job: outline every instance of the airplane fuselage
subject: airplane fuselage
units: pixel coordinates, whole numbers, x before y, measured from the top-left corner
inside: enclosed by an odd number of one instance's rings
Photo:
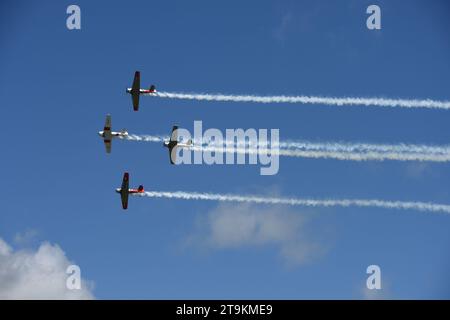
[[[136,93],[141,94],[156,94],[156,91],[155,90],[145,89],[139,89],[139,91],[137,92],[132,89],[134,88],[127,88],[126,91],[126,93],[132,94],[132,95]]]
[[[192,144],[186,143],[181,143],[177,141],[165,141],[163,144],[164,147],[171,149],[176,146],[179,147],[188,148],[192,147]]]
[[[99,131],[98,133],[100,137],[102,137],[106,139],[113,137],[123,137],[128,135],[128,132],[124,131],[120,132],[108,131]]]
[[[136,189],[128,189],[128,192],[127,193],[130,194],[142,193],[144,192],[142,188],[142,190]],[[122,192],[124,191],[126,192],[126,188],[125,190],[122,191],[122,189],[120,188],[116,188],[115,191],[120,194],[122,194]]]

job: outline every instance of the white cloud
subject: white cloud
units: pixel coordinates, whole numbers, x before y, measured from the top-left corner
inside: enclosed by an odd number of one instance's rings
[[[5,242],[0,238],[0,256],[4,256],[9,255],[11,251],[11,247]]]
[[[47,242],[42,243],[36,251],[23,250],[15,251],[0,237],[0,299],[93,299],[94,297],[91,291],[92,284],[82,279],[81,290],[70,290],[66,288],[66,281],[69,275],[66,272],[67,267],[72,264],[58,245],[53,245]]]
[[[248,204],[221,204],[208,213],[207,218],[199,221],[196,232],[191,238],[191,243],[198,245],[205,246],[210,249],[221,249],[270,245],[276,245],[279,249],[279,253],[288,264],[303,264],[323,254],[325,250],[323,246],[311,240],[307,239],[305,228],[305,219],[300,213],[282,206],[277,206],[266,208]]]

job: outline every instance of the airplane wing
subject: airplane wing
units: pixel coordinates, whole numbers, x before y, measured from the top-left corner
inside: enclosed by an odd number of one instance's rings
[[[104,142],[106,150],[107,153],[111,153],[111,115],[107,114],[106,117],[104,128],[103,130]]]
[[[133,107],[134,111],[138,111],[139,107],[139,100],[140,96],[139,91],[137,92],[133,92],[132,95],[132,99]]]
[[[176,162],[177,148],[177,147],[178,146],[173,146],[175,147],[169,148],[169,156],[170,162],[173,166]]]
[[[127,209],[128,205],[128,191],[124,192],[121,193],[121,197],[122,207],[124,210]]]
[[[127,172],[125,173],[124,174],[121,189],[121,200],[123,209],[127,209],[128,205],[129,187],[129,175]]]
[[[104,143],[106,150],[107,153],[111,153],[111,140],[104,140]]]
[[[141,72],[137,71],[136,70],[133,82],[132,89],[134,91],[138,91],[139,93],[140,85],[140,73]]]
[[[178,137],[177,132],[178,126],[173,126],[171,135],[170,140],[171,141],[178,141]]]
[[[136,70],[135,74],[132,87],[132,100],[134,111],[138,111],[139,105],[140,85],[140,72]]]
[[[123,190],[124,189],[128,190],[129,188],[129,173],[127,172],[125,172],[123,178],[121,189]]]
[[[111,115],[108,114],[106,117],[104,128],[104,131],[110,131],[111,129]]]

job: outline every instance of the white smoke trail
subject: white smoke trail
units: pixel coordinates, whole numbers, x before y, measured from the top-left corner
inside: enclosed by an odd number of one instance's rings
[[[234,147],[224,146],[211,142],[195,145],[196,141],[194,141],[193,151],[234,153],[243,154],[270,154],[291,157],[321,159],[331,159],[351,161],[382,161],[386,160],[407,161],[450,162],[450,146],[442,146],[410,145],[406,144],[390,145],[357,143],[355,144],[343,143],[317,143],[305,141],[297,142],[293,141],[279,142],[279,149],[275,148],[271,151],[269,146],[253,145],[243,142],[234,143]],[[155,142],[159,144],[170,137],[149,135],[129,135],[123,139],[135,141]]]
[[[130,134],[129,135],[121,137],[119,138],[126,140],[136,141],[149,142],[162,142],[166,139],[165,138],[164,136],[144,135],[140,135]]]
[[[272,146],[288,150],[300,150],[304,152],[316,151],[322,154],[344,154],[348,153],[371,154],[381,156],[386,155],[390,158],[394,159],[398,155],[407,155],[419,158],[423,157],[428,158],[432,158],[439,155],[442,160],[450,156],[450,146],[417,145],[409,144],[399,144],[395,145],[377,144],[355,143],[354,144],[346,143],[330,143],[326,142],[322,143],[318,143],[305,141],[284,141]],[[270,145],[255,144],[243,142],[234,143],[234,147],[246,148],[251,148],[255,149],[260,148],[270,148]],[[209,147],[219,147],[221,145],[213,142],[205,145]]]
[[[450,145],[441,146],[429,145],[406,144],[402,143],[396,144],[377,144],[357,143],[335,142],[322,142],[294,141],[288,140],[286,141],[279,142],[278,147],[282,149],[299,149],[307,151],[332,151],[344,153],[345,152],[358,152],[363,153],[372,152],[383,153],[387,152],[398,153],[416,153],[439,154],[446,155],[450,154]],[[162,142],[169,139],[169,136],[159,135],[139,135],[131,134],[122,138],[126,140],[150,142]],[[256,148],[259,146],[246,142],[234,142],[234,147],[249,147]],[[203,145],[213,147],[221,145],[213,142],[202,142]],[[194,144],[198,143],[195,139]]]
[[[243,202],[261,204],[286,205],[296,206],[325,207],[348,207],[352,206],[361,207],[375,207],[389,209],[401,209],[406,210],[411,209],[426,212],[432,212],[450,214],[450,205],[418,202],[387,201],[372,199],[327,199],[323,200],[313,199],[285,198],[280,198],[256,196],[245,196],[226,194],[218,194],[176,191],[174,192],[152,191],[148,191],[135,195],[156,198],[166,198],[190,200],[207,200],[214,201]]]
[[[419,145],[402,143],[393,145],[394,144],[385,144],[349,143],[342,142],[336,143],[317,143],[305,141],[285,141],[279,143],[280,148],[293,149],[316,150],[321,150],[343,152],[384,152],[407,153],[422,153],[445,154],[450,154],[450,146]]]
[[[304,96],[265,96],[243,95],[208,94],[157,92],[158,93],[145,94],[147,95],[165,98],[189,100],[214,101],[219,101],[267,103],[290,103],[313,104],[322,104],[332,106],[365,106],[413,108],[444,109],[450,109],[450,101],[442,101],[427,99],[420,100],[418,99],[399,99],[377,98],[347,97],[340,98],[336,97]]]
[[[268,149],[242,148],[200,147],[195,146],[191,148],[193,151],[234,153],[241,154],[268,154],[282,156],[303,158],[324,159],[332,159],[350,161],[383,161],[387,160],[406,161],[418,161],[441,162],[450,162],[450,154],[443,154],[445,155],[435,154],[404,153],[386,152],[382,153],[376,152],[341,152],[322,150],[316,151],[304,150],[276,149],[272,150]]]

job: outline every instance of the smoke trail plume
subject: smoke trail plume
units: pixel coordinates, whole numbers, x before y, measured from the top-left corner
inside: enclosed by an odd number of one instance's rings
[[[450,154],[450,146],[419,145],[402,143],[398,144],[375,144],[359,143],[331,142],[319,143],[304,141],[287,141],[279,143],[280,148],[294,149],[313,150],[344,152],[377,152],[381,153],[386,152],[405,153],[446,154]]]
[[[236,102],[274,103],[289,103],[312,104],[320,104],[332,106],[363,106],[412,108],[442,109],[446,110],[450,109],[450,101],[443,101],[427,99],[400,99],[378,98],[348,97],[344,97],[340,98],[336,97],[304,96],[265,96],[243,95],[208,94],[160,92],[148,94],[147,95],[164,98],[190,100],[209,101]]]
[[[164,136],[144,135],[140,135],[130,134],[129,135],[121,137],[119,138],[126,140],[134,141],[151,142],[162,142],[166,139],[165,138]]]
[[[357,143],[353,144],[347,143],[320,143],[304,141],[292,141],[280,142],[277,148],[270,150],[271,145],[254,145],[244,142],[235,142],[233,147],[225,146],[212,142],[204,142],[201,144],[194,140],[194,145],[191,149],[194,151],[205,152],[219,152],[243,154],[270,154],[291,157],[321,159],[332,159],[350,161],[383,161],[387,160],[404,161],[450,162],[450,146],[434,146],[403,144],[392,145]],[[127,140],[151,142],[159,143],[170,138],[165,136],[143,135],[130,135],[123,138]]]
[[[233,153],[242,154],[268,154],[291,157],[321,159],[332,159],[350,161],[383,161],[387,160],[406,161],[418,161],[441,162],[450,162],[450,154],[431,154],[409,153],[383,152],[385,153],[375,152],[340,152],[324,150],[315,151],[313,150],[301,150],[279,149],[269,150],[271,149],[233,148],[207,147],[192,147],[193,151]]]
[[[164,198],[190,200],[206,200],[215,201],[238,202],[254,203],[259,204],[285,205],[298,206],[323,207],[348,207],[352,206],[361,207],[374,207],[388,209],[399,209],[406,210],[410,209],[419,211],[450,214],[450,205],[419,202],[388,201],[373,199],[327,199],[323,200],[313,199],[287,198],[280,198],[245,195],[218,194],[206,193],[188,192],[178,191],[174,192],[152,191],[148,191],[140,194],[135,195],[156,198]]]

